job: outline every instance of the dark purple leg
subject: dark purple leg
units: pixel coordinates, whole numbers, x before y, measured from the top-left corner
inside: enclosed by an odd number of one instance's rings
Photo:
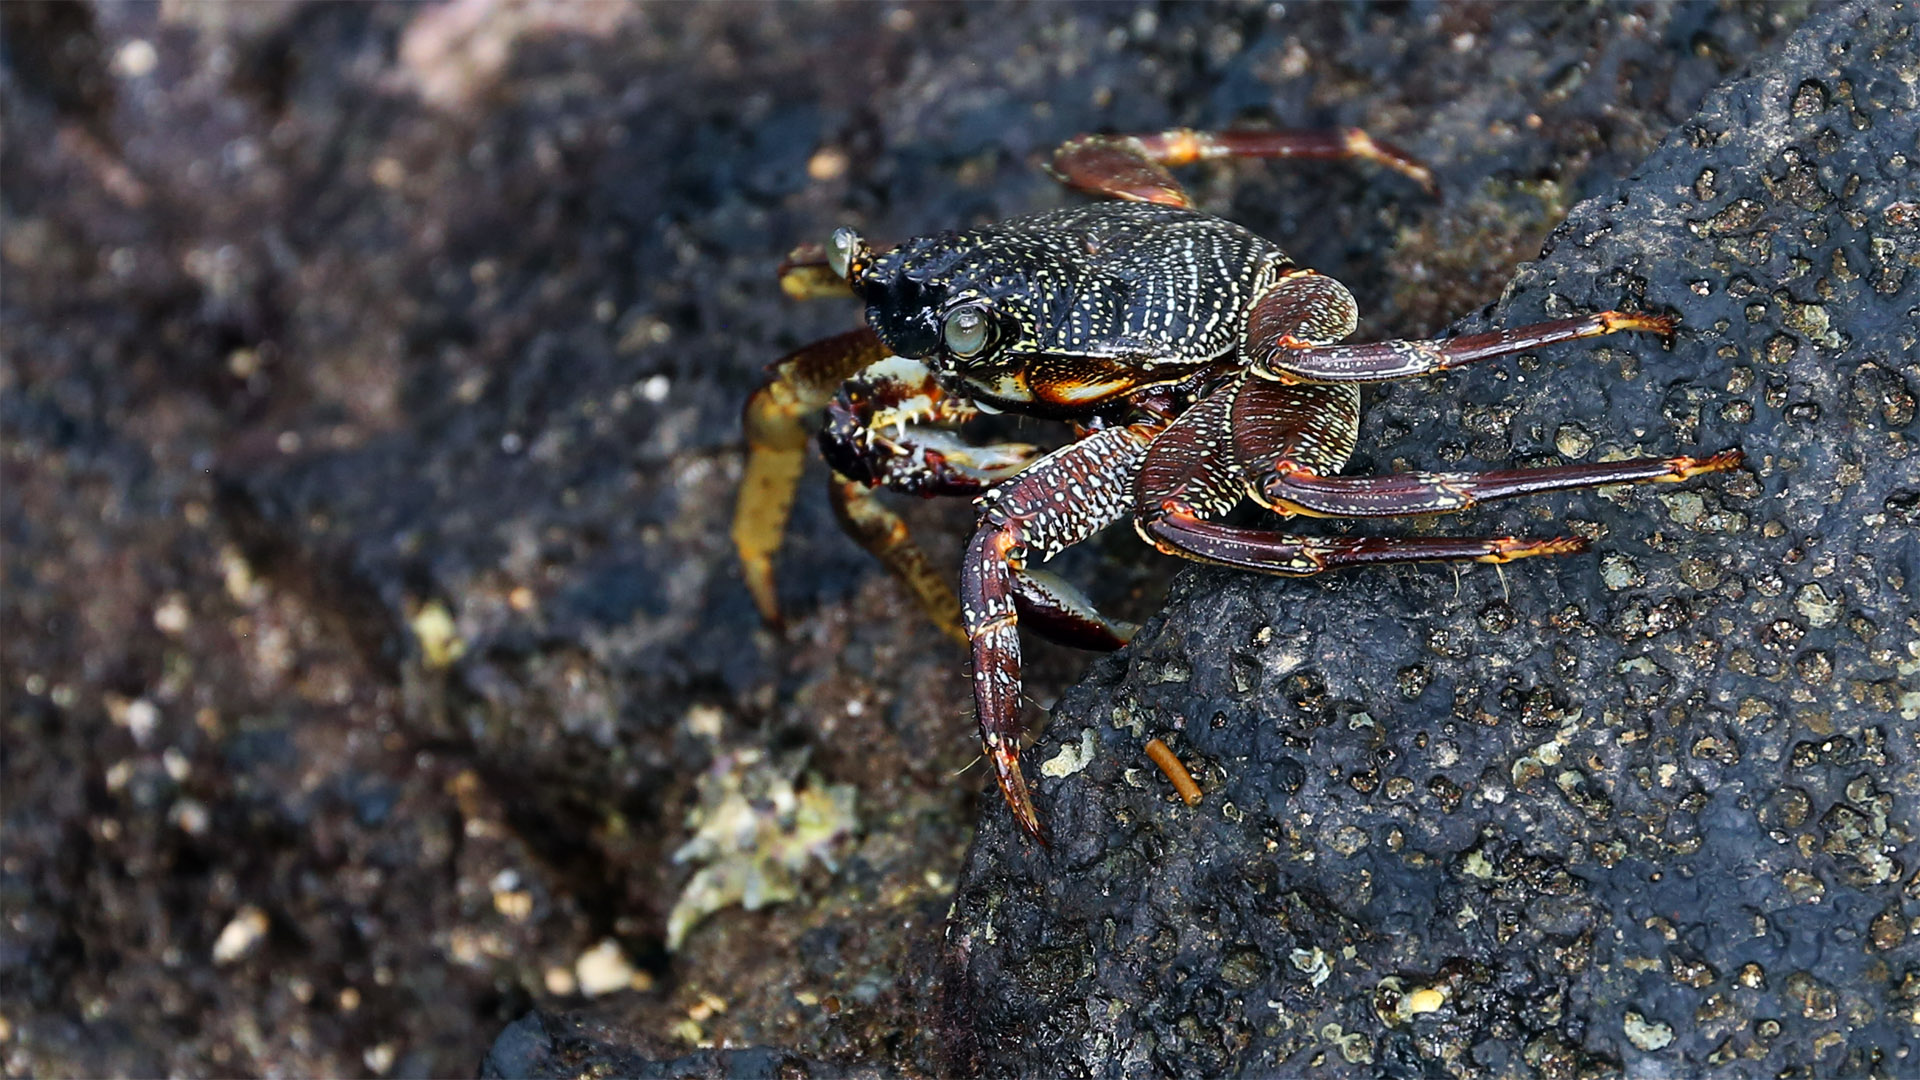
[[[1744,458],[1739,450],[1727,450],[1704,459],[1689,457],[1632,460],[1472,473],[1412,473],[1383,476],[1323,476],[1284,460],[1272,465],[1264,475],[1249,477],[1249,489],[1257,500],[1280,513],[1339,517],[1402,516],[1460,511],[1482,501],[1586,487],[1639,482],[1675,482],[1736,467]]]
[[[1190,208],[1192,201],[1167,169],[1203,160],[1229,158],[1367,159],[1413,178],[1429,191],[1435,190],[1430,171],[1402,150],[1374,139],[1361,129],[1351,128],[1335,131],[1242,131],[1211,133],[1182,129],[1143,135],[1094,135],[1073,139],[1056,150],[1050,170],[1068,186],[1099,196]]]
[[[980,524],[967,549],[961,572],[961,613],[972,647],[974,692],[984,751],[1003,796],[1023,830],[1044,844],[1044,836],[1020,766],[1020,651],[1016,578],[1031,563],[1041,562],[1125,516],[1130,504],[1131,475],[1163,422],[1156,420],[1100,431],[1044,457],[1012,479],[980,497]]]
[[[1530,540],[1510,537],[1476,538],[1310,537],[1228,526],[1200,519],[1178,505],[1168,505],[1154,513],[1136,517],[1136,527],[1142,537],[1164,553],[1264,573],[1305,576],[1340,567],[1415,561],[1469,561],[1500,563],[1533,556],[1567,554],[1585,550],[1588,542],[1576,537]]]
[[[1141,470],[1133,521],[1142,538],[1164,553],[1263,573],[1308,575],[1343,566],[1426,560],[1471,560],[1496,563],[1536,555],[1558,554],[1584,549],[1580,539],[1309,537],[1222,525],[1204,518],[1232,506],[1241,495],[1238,468],[1222,468],[1218,443],[1228,437],[1234,441],[1233,459],[1240,463],[1253,454],[1291,454],[1337,468],[1350,451],[1357,404],[1351,392],[1317,385],[1283,386],[1255,381],[1227,385],[1189,409],[1155,441]],[[1222,418],[1229,415],[1247,427],[1229,432]]]
[[[1669,316],[1614,311],[1441,340],[1401,340],[1337,345],[1354,329],[1355,313],[1352,296],[1336,281],[1309,270],[1296,270],[1285,276],[1256,303],[1249,323],[1247,357],[1251,374],[1280,382],[1372,382],[1414,377],[1443,371],[1484,359],[1519,353],[1540,347],[1631,330],[1671,335],[1677,323]]]

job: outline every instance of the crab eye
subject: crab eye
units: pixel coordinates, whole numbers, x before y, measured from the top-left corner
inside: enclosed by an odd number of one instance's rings
[[[837,277],[847,278],[854,252],[861,246],[861,241],[856,231],[848,227],[842,227],[835,230],[828,241],[826,254],[829,268]]]
[[[942,338],[949,351],[958,358],[970,358],[982,352],[987,346],[991,329],[991,321],[984,306],[979,304],[965,304],[948,313],[945,318],[942,329]]]

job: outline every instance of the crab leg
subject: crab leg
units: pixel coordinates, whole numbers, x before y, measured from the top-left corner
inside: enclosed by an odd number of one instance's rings
[[[1399,340],[1371,343],[1333,344],[1352,329],[1352,298],[1337,282],[1311,271],[1300,270],[1283,277],[1254,307],[1248,329],[1249,370],[1258,377],[1284,382],[1366,382],[1391,380],[1437,373],[1480,360],[1519,353],[1545,346],[1630,330],[1670,335],[1677,323],[1669,316],[1611,311],[1442,340]]]
[[[1460,511],[1486,500],[1613,484],[1645,482],[1677,482],[1704,473],[1732,469],[1744,458],[1739,450],[1727,450],[1704,459],[1683,456],[1482,472],[1412,473],[1378,476],[1321,476],[1289,460],[1274,462],[1262,476],[1248,480],[1248,490],[1257,501],[1283,514],[1350,517],[1401,516]]]
[[[1577,537],[1530,539],[1507,537],[1472,538],[1310,537],[1229,526],[1201,519],[1179,504],[1171,502],[1135,519],[1141,536],[1163,553],[1263,573],[1305,576],[1340,567],[1412,561],[1467,561],[1502,563],[1533,556],[1568,554],[1586,550],[1587,541]]]
[[[1387,562],[1460,559],[1491,562],[1581,550],[1586,542],[1581,539],[1306,537],[1218,524],[1205,518],[1231,508],[1242,494],[1238,468],[1248,446],[1268,446],[1337,468],[1352,448],[1338,415],[1357,404],[1351,394],[1314,386],[1278,386],[1246,381],[1225,385],[1191,407],[1155,441],[1140,471],[1133,522],[1142,538],[1164,553],[1265,573],[1307,575],[1342,566]],[[1228,417],[1261,419],[1261,432],[1238,438],[1233,464],[1223,465],[1217,444],[1228,437]],[[1334,430],[1319,430],[1323,414],[1332,417]]]
[[[1113,651],[1123,647],[1139,628],[1134,624],[1102,615],[1080,590],[1052,573],[1028,566],[1013,576],[1014,598],[1020,617],[1029,628],[1060,644],[1093,651]]]
[[[1065,184],[1094,195],[1191,208],[1191,199],[1167,169],[1199,161],[1233,157],[1250,158],[1362,159],[1372,161],[1410,177],[1430,192],[1436,189],[1431,172],[1405,151],[1373,138],[1357,127],[1334,131],[1316,130],[1246,131],[1211,133],[1182,129],[1143,135],[1091,135],[1073,139],[1055,151],[1050,170]]]
[[[927,616],[943,632],[964,644],[968,641],[960,620],[960,604],[951,586],[912,538],[904,521],[877,498],[873,487],[837,474],[830,488],[832,506],[845,531],[908,587]]]
[[[1020,766],[1020,650],[1016,578],[1025,574],[1028,564],[1041,562],[1125,516],[1129,507],[1132,471],[1165,421],[1157,419],[1104,430],[1047,455],[1010,480],[979,498],[980,524],[967,549],[961,572],[961,613],[972,647],[974,694],[984,750],[1003,796],[1024,831],[1045,842]]]
[[[764,620],[775,627],[781,624],[771,562],[780,545],[804,463],[810,417],[826,405],[842,381],[889,354],[871,330],[861,329],[831,337],[799,349],[771,365],[769,381],[751,396],[743,412],[743,424],[748,444],[748,456],[732,525],[732,538],[743,567],[745,581]]]

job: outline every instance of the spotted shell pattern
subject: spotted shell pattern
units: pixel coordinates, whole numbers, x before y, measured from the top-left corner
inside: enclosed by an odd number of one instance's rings
[[[1233,223],[1195,211],[1144,203],[1100,203],[1020,217],[976,229],[922,237],[875,258],[861,285],[870,325],[895,352],[941,364],[940,319],[953,304],[975,297],[987,299],[1010,332],[981,360],[992,363],[995,355],[1030,353],[1119,359],[1140,367],[1187,367],[1224,357],[1243,344],[1248,312],[1258,297],[1293,263],[1278,246]]]

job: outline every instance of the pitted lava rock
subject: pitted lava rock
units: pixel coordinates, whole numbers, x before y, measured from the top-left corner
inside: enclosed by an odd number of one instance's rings
[[[1611,307],[1675,313],[1684,325],[1673,344],[1615,339],[1391,386],[1369,403],[1362,440],[1376,469],[1462,468],[1744,447],[1749,465],[1730,477],[1491,505],[1427,525],[1436,533],[1589,535],[1596,555],[1453,572],[1430,565],[1293,582],[1199,568],[1180,575],[1165,611],[1065,698],[1028,761],[1042,763],[1093,733],[1100,751],[1083,771],[1038,783],[1036,799],[1056,838],[1048,850],[1025,842],[1001,807],[988,808],[953,913],[957,995],[987,1073],[1111,1076],[1236,1072],[1251,1075],[1909,1075],[1913,1065],[1920,896],[1914,829],[1920,710],[1920,535],[1897,507],[1920,475],[1913,420],[1920,241],[1900,208],[1920,183],[1920,18],[1914,7],[1866,3],[1821,13],[1748,75],[1721,87],[1630,179],[1578,206],[1493,308],[1456,326],[1471,331]],[[1155,735],[1171,743],[1208,792],[1196,809],[1180,804],[1140,750]]]

